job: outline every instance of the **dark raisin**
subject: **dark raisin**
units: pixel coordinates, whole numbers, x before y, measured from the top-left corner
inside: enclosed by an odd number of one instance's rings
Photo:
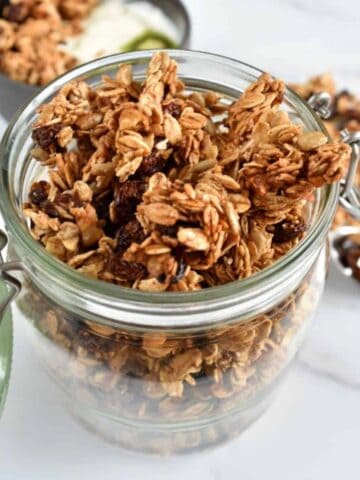
[[[142,196],[146,189],[146,182],[139,180],[129,180],[123,183],[117,183],[114,193],[114,202],[116,213],[116,223],[123,223],[130,220],[137,207],[138,203],[142,200]]]
[[[97,213],[98,219],[108,221],[109,219],[109,207],[113,199],[113,195],[110,191],[110,193],[95,198],[93,204],[95,208]]]
[[[116,250],[115,248],[116,253],[122,253],[126,251],[130,245],[134,242],[140,244],[146,237],[142,227],[140,223],[135,219],[122,226],[117,230],[115,238],[116,240]]]
[[[41,182],[36,182],[31,186],[30,195],[30,200],[32,204],[39,206],[43,201],[47,200],[50,188],[50,185],[45,181],[39,181]]]
[[[68,206],[73,200],[71,193],[67,193],[63,192],[62,193],[58,192],[55,197],[55,203],[59,204],[63,206]]]
[[[339,259],[343,266],[350,269],[353,277],[360,282],[360,245],[354,242],[351,238],[345,237],[339,241],[335,242],[334,246],[339,254]]]
[[[59,216],[58,212],[54,204],[54,203],[49,200],[44,200],[46,201],[42,202],[40,206],[42,211],[48,215],[50,217],[51,217],[55,218]]]
[[[35,142],[42,148],[48,151],[51,146],[56,145],[56,136],[62,128],[62,124],[55,124],[46,126],[38,127],[33,130],[32,137]]]
[[[88,330],[83,329],[79,329],[77,333],[77,340],[80,346],[84,348],[88,353],[93,354],[105,354],[113,350],[114,346],[114,342],[113,342],[108,338],[103,338],[98,335],[92,333]]]
[[[24,3],[19,3],[15,4],[11,4],[6,8],[5,15],[7,19],[11,22],[15,22],[20,23],[22,22],[26,19],[30,12],[30,10],[29,6]]]
[[[177,235],[178,230],[179,226],[178,225],[168,226],[160,226],[159,224],[158,228],[161,235],[171,237],[176,237]]]
[[[174,284],[178,283],[183,277],[184,277],[187,266],[187,265],[183,259],[184,258],[180,258],[178,261],[178,266],[176,274],[172,279],[171,283]]]
[[[209,379],[209,377],[208,377],[203,369],[202,368],[199,372],[195,372],[190,375],[194,378],[194,379],[199,380],[202,378],[210,380]]]
[[[148,157],[144,158],[141,164],[136,173],[137,178],[141,178],[152,175],[163,170],[165,166],[167,161],[159,156],[156,152],[152,152]]]
[[[164,106],[164,113],[167,113],[171,115],[175,118],[179,118],[181,114],[181,107],[176,102],[172,102]]]
[[[297,223],[292,223],[285,220],[275,225],[273,240],[276,243],[284,243],[294,239],[299,236],[306,231],[306,224],[303,219],[299,219]]]
[[[157,278],[157,279],[160,283],[164,283],[166,279],[166,275],[165,273],[161,273]]]
[[[198,228],[199,226],[197,223],[193,222],[180,221],[176,225],[172,226],[158,226],[158,229],[161,234],[162,235],[172,237],[176,237],[178,232],[179,227],[190,228]]]
[[[145,266],[141,264],[133,262],[127,262],[123,260],[116,256],[112,256],[108,261],[107,265],[107,269],[116,276],[123,279],[131,282],[145,277],[147,273],[147,270]]]

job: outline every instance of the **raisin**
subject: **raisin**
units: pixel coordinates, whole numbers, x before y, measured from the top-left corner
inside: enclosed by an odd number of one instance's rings
[[[360,282],[360,245],[354,242],[351,238],[345,237],[339,241],[335,242],[334,246],[339,254],[339,259],[343,266],[350,269],[353,277]]]
[[[178,283],[183,277],[184,277],[187,266],[187,265],[182,257],[178,261],[178,266],[176,274],[172,279],[171,283],[174,284]]]
[[[145,277],[147,273],[147,269],[144,265],[134,262],[129,262],[122,260],[116,256],[112,256],[108,261],[107,265],[107,269],[116,276],[123,279],[131,282]]]
[[[158,156],[158,153],[152,152],[148,157],[144,158],[141,164],[136,173],[137,178],[141,178],[152,175],[163,170],[166,164],[166,160]]]
[[[7,7],[5,17],[11,22],[21,23],[22,22],[27,18],[30,12],[30,10],[29,6],[24,3],[19,3],[15,4],[11,4]]]
[[[161,273],[157,278],[157,279],[160,283],[164,283],[166,279],[166,275],[165,273]]]
[[[80,329],[77,333],[77,340],[80,346],[85,349],[88,353],[93,354],[105,354],[114,349],[114,343],[108,338],[103,338],[97,335],[92,333],[88,330]]]
[[[158,229],[161,234],[162,235],[170,237],[176,237],[178,232],[179,227],[188,228],[199,228],[199,227],[198,223],[186,221],[181,221],[176,224],[177,225],[169,226],[164,226],[158,225]]]
[[[98,219],[108,221],[109,219],[109,207],[113,199],[113,195],[114,194],[110,193],[109,194],[101,196],[100,198],[95,198],[94,201],[94,206],[96,210]]]
[[[120,227],[116,233],[115,240],[116,238],[116,250],[115,248],[116,253],[122,253],[126,251],[130,245],[134,242],[140,244],[146,237],[146,236],[140,223],[136,219],[135,218],[126,224]]]
[[[114,196],[116,215],[116,222],[123,223],[129,220],[135,211],[138,204],[142,199],[142,196],[146,189],[146,182],[139,180],[128,180],[123,183],[118,183],[115,188]]]
[[[41,181],[39,182],[35,182],[32,186],[30,192],[30,200],[33,204],[38,206],[42,204],[45,200],[47,200],[50,188],[50,185],[45,181]]]
[[[49,200],[44,200],[46,201],[42,202],[40,206],[42,211],[48,215],[50,217],[57,218],[59,215],[54,203]]]
[[[59,132],[62,128],[62,124],[55,124],[46,126],[38,127],[33,130],[32,137],[33,139],[42,149],[47,150],[52,146],[56,144],[56,137]]]
[[[158,228],[158,229],[161,234],[161,235],[171,237],[176,237],[177,235],[178,230],[179,226],[178,225],[168,226],[163,226],[159,225]]]
[[[175,118],[179,118],[181,114],[181,107],[176,102],[172,102],[164,106],[164,113],[168,113],[169,114]]]
[[[63,193],[58,192],[55,196],[55,203],[60,204],[63,206],[68,206],[72,203],[73,199],[72,195],[69,193],[61,192]]]
[[[306,224],[303,219],[299,219],[298,223],[292,223],[285,220],[275,225],[274,235],[273,240],[276,243],[284,243],[294,239],[299,236],[306,231]]]

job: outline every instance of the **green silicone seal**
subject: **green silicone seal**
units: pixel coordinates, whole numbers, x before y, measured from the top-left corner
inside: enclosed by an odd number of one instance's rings
[[[10,378],[10,374],[12,358],[13,340],[13,327],[10,307],[8,307],[0,323],[0,416],[4,407]],[[0,300],[7,296],[7,288],[4,282],[0,280]]]

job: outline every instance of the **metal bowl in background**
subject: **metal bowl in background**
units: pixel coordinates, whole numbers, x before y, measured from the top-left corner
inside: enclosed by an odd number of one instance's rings
[[[31,85],[13,80],[4,74],[0,74],[0,114],[8,121],[22,105],[28,102],[41,88],[41,87]],[[187,10],[181,0],[145,0],[148,2],[161,9],[172,22],[178,33],[178,40],[179,48],[187,49],[190,45],[191,22]],[[126,3],[134,3],[138,0],[127,0]]]

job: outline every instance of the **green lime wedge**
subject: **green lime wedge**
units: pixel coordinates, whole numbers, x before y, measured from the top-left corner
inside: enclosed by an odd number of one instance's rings
[[[0,416],[4,407],[10,377],[11,363],[12,359],[13,337],[13,329],[11,312],[9,307],[8,307],[0,324]],[[7,288],[2,280],[0,280],[0,302],[7,294]]]
[[[129,42],[122,46],[120,49],[121,52],[126,52],[140,50],[150,49],[173,48],[177,48],[178,45],[171,39],[162,33],[152,30],[146,30],[141,34],[136,37]]]

